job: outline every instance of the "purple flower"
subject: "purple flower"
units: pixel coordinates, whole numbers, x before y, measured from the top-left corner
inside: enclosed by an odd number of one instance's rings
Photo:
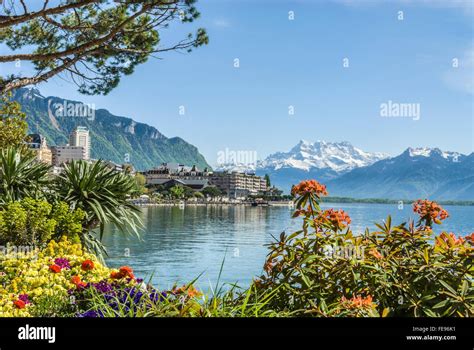
[[[97,291],[104,302],[108,305],[106,308],[109,312],[115,313],[118,315],[124,312],[131,315],[136,315],[137,312],[143,308],[151,308],[153,304],[163,302],[168,296],[165,292],[161,292],[150,286],[145,289],[138,286],[127,286],[117,282],[109,283],[106,279],[96,283],[89,283],[87,287],[83,290],[74,290],[73,294],[77,296],[78,300],[78,305],[84,305],[86,309],[91,306],[88,300],[88,288],[92,288]],[[104,317],[104,311],[100,309],[98,310],[90,310],[86,312],[76,314],[76,317]]]
[[[65,258],[56,258],[54,261],[54,263],[60,267],[62,269],[68,269],[72,268],[70,266],[69,260]]]
[[[162,302],[162,301],[166,300],[167,296],[167,293],[165,292],[160,292],[154,289],[153,289],[151,293],[149,295],[150,300],[154,303]]]
[[[18,299],[22,301],[26,304],[30,304],[31,303],[29,299],[29,296],[26,294],[23,294],[19,295]]]
[[[98,291],[105,294],[106,293],[113,291],[113,286],[106,281],[104,280],[94,284],[94,286],[96,289]]]

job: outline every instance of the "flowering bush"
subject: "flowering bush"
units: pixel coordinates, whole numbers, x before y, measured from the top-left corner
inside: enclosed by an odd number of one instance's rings
[[[413,210],[420,217],[417,223],[411,222],[393,226],[389,215],[383,224],[376,224],[377,230],[354,235],[350,228],[350,217],[342,210],[321,210],[319,204],[321,197],[327,194],[326,187],[311,179],[293,187],[292,193],[295,197],[296,209],[294,217],[303,217],[302,229],[290,235],[282,233],[279,240],[270,246],[270,252],[264,266],[265,273],[253,283],[258,291],[275,292],[275,297],[270,300],[267,307],[295,315],[344,316],[474,316],[474,284],[473,273],[474,233],[464,238],[444,232],[435,238],[431,224],[440,224],[449,214],[436,202],[421,199],[414,204]]]
[[[23,253],[12,254],[0,257],[0,316],[15,316],[19,317],[36,315],[37,307],[45,298],[58,298],[69,304],[69,290],[77,288],[81,281],[93,283],[109,278],[112,271],[99,263],[94,255],[83,252],[80,244],[73,244],[65,238],[57,242],[51,240],[45,248]],[[82,267],[85,262],[88,267],[85,271]]]

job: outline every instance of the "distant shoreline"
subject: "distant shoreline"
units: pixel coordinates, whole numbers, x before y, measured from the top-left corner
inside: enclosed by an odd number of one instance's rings
[[[363,203],[386,204],[399,204],[401,201],[404,204],[411,204],[417,200],[403,199],[388,199],[366,198],[361,198],[339,197],[324,197],[321,202],[334,203]],[[443,201],[435,201],[442,205],[472,206],[474,206],[474,201],[466,200],[457,201],[453,200],[447,200]]]
[[[139,207],[160,206],[178,206],[182,205],[191,206],[205,206],[209,205],[230,206],[252,206],[252,202],[247,201],[245,202],[204,202],[182,201],[151,202],[146,201],[131,201]],[[344,197],[322,197],[322,203],[355,203],[378,204],[398,204],[402,201],[404,205],[410,205],[416,200],[403,200],[387,199],[367,198],[367,199]],[[442,205],[465,206],[474,206],[474,201],[454,201],[449,200],[445,201],[438,201],[438,203]],[[263,205],[259,204],[258,206],[291,206],[290,201],[270,201]]]
[[[206,206],[210,205],[229,206],[253,206],[252,202],[207,202],[173,201],[161,202],[131,201],[136,205],[141,207],[162,206],[178,206],[182,205],[189,206]],[[273,201],[264,204],[260,204],[257,206],[293,206],[292,201]]]

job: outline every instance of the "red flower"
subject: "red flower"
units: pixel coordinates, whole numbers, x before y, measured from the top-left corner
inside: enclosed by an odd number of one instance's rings
[[[110,278],[114,279],[118,279],[122,278],[122,275],[118,272],[113,271],[112,273],[111,271]]]
[[[54,273],[59,273],[61,271],[61,267],[55,264],[49,266],[50,271],[52,271]]]
[[[89,271],[94,269],[94,265],[93,261],[89,260],[85,260],[82,264],[81,268],[85,271]]]
[[[15,302],[14,300],[14,304],[18,309],[22,309],[25,308],[26,304],[24,301],[20,300],[16,300]]]
[[[71,283],[73,283],[77,288],[84,287],[87,285],[85,282],[83,282],[79,276],[73,276],[71,279]]]
[[[135,277],[133,273],[133,269],[127,266],[123,266],[121,267],[120,267],[119,271],[124,277],[128,277],[132,279],[135,279]]]

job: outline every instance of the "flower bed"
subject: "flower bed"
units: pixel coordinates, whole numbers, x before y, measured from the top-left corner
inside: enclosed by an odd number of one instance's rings
[[[58,242],[54,241],[49,242],[45,249],[24,253],[11,254],[3,257],[0,261],[0,317],[25,317],[34,315],[37,307],[37,302],[46,297],[63,299],[67,301],[70,295],[70,291],[79,288],[84,287],[89,283],[98,283],[105,280],[111,280],[116,271],[108,268],[99,263],[94,255],[84,252],[79,244],[72,244],[66,238]]]
[[[58,242],[52,241],[42,250],[38,249],[31,252],[5,256],[0,262],[0,317],[61,316],[88,317],[126,317],[167,314],[183,316],[188,315],[194,310],[198,314],[202,309],[196,299],[202,295],[191,285],[176,287],[169,291],[159,291],[135,277],[132,268],[124,265],[118,269],[111,269],[102,265],[94,255],[83,251],[80,244],[73,244],[65,238]]]

